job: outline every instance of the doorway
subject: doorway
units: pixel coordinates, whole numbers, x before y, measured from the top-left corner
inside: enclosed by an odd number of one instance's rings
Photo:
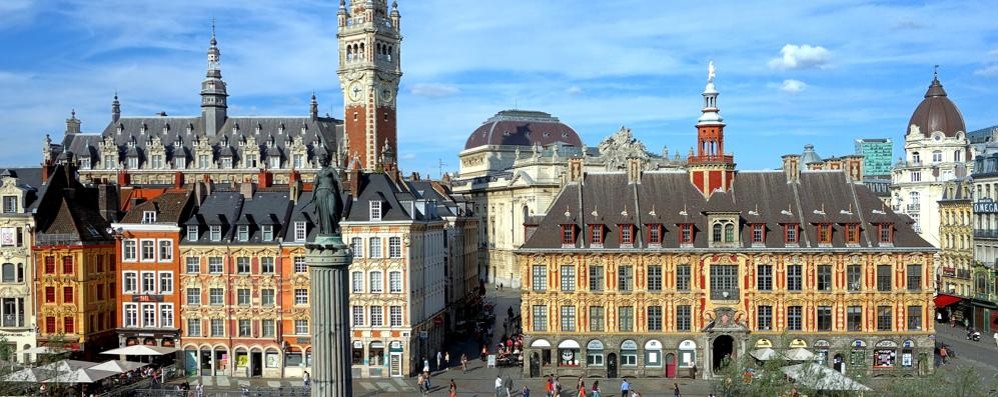
[[[674,354],[670,353],[665,356],[665,372],[666,370],[665,376],[668,378],[676,378],[676,358]]]
[[[537,352],[533,352],[529,361],[529,375],[531,378],[540,376],[540,357]]]
[[[250,377],[262,377],[262,352],[251,352],[250,361],[251,368],[251,372]]]
[[[712,369],[716,372],[729,360],[733,358],[733,353],[734,343],[733,338],[729,335],[720,335],[715,338],[712,345]]]
[[[610,353],[607,357],[607,378],[617,378],[617,355],[614,353]]]
[[[835,354],[833,357],[833,368],[834,370],[844,374],[845,372],[845,366],[843,356],[840,354]]]

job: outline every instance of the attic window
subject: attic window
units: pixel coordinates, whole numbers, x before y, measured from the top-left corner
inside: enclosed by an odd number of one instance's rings
[[[575,226],[571,224],[562,224],[561,227],[561,237],[562,245],[575,245]]]
[[[795,224],[785,224],[784,227],[785,244],[798,244],[798,233],[799,225]]]
[[[880,244],[893,244],[893,230],[892,225],[888,224],[877,224],[879,240]]]
[[[679,240],[680,244],[685,245],[692,245],[694,241],[693,224],[687,223],[679,224],[680,231]]]
[[[198,237],[198,226],[196,225],[188,225],[187,228],[187,240],[190,241],[197,241]]]
[[[604,225],[600,224],[590,224],[589,226],[590,244],[596,246],[602,246],[605,238],[604,231]]]
[[[661,245],[662,241],[662,224],[649,224],[646,225],[648,236],[648,245]]]
[[[830,245],[832,241],[832,224],[821,223],[816,225],[818,237],[818,243],[822,245]]]
[[[765,234],[764,232],[765,228],[765,224],[754,224],[751,226],[752,230],[752,244],[764,244]]]
[[[628,224],[617,225],[620,231],[620,244],[622,248],[632,247],[634,243],[634,225]]]
[[[847,244],[851,244],[858,245],[859,243],[859,234],[860,228],[859,224],[852,223],[845,225],[845,235]]]
[[[381,201],[373,200],[369,202],[369,211],[370,221],[375,222],[381,221],[382,217],[382,205]]]
[[[143,215],[141,223],[146,224],[155,223],[157,219],[157,213],[154,211],[143,211]]]
[[[9,195],[3,196],[2,200],[3,204],[2,206],[2,210],[4,214],[16,213],[17,211],[18,196]]]
[[[243,242],[247,242],[249,239],[249,226],[247,225],[239,225],[237,228],[238,241]]]
[[[298,242],[305,241],[307,236],[307,227],[306,222],[302,221],[296,221],[294,224],[295,229],[294,232],[294,239]]]
[[[213,225],[211,226],[210,227],[210,240],[216,242],[221,241],[221,226],[219,225]]]
[[[262,236],[262,240],[265,241],[273,241],[273,226],[271,225],[263,225],[261,228]]]

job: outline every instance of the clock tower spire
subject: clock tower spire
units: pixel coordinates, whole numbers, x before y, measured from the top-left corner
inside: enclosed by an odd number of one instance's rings
[[[345,142],[348,158],[357,158],[359,168],[370,171],[395,167],[395,164],[383,164],[386,158],[382,153],[385,149],[397,154],[396,96],[401,75],[399,54],[402,37],[400,33],[400,15],[394,0],[390,10],[386,0],[351,0],[349,6],[342,0],[337,15],[338,28],[337,33],[339,52],[338,74],[344,97]]]
[[[714,82],[716,70],[712,61],[708,64],[708,77],[703,96],[703,108],[697,124],[698,140],[695,154],[691,151],[688,161],[688,167],[691,181],[704,196],[708,197],[716,190],[728,191],[731,187],[735,172],[735,164],[732,155],[724,153],[724,130],[725,124],[719,113],[717,102],[718,92],[715,87]]]

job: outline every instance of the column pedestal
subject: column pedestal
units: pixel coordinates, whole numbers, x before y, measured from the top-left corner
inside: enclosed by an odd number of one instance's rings
[[[313,354],[311,381],[311,397],[352,397],[352,379],[350,349],[349,304],[348,280],[349,266],[352,261],[352,254],[339,236],[319,236],[314,243],[306,245],[307,251],[306,261],[310,269],[311,301],[311,338]]]

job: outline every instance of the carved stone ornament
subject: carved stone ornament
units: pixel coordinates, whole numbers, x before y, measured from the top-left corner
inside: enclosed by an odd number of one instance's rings
[[[622,126],[619,130],[599,143],[598,148],[600,155],[603,159],[607,170],[623,170],[629,158],[636,158],[645,163],[649,158],[645,145],[633,137],[630,129]]]

